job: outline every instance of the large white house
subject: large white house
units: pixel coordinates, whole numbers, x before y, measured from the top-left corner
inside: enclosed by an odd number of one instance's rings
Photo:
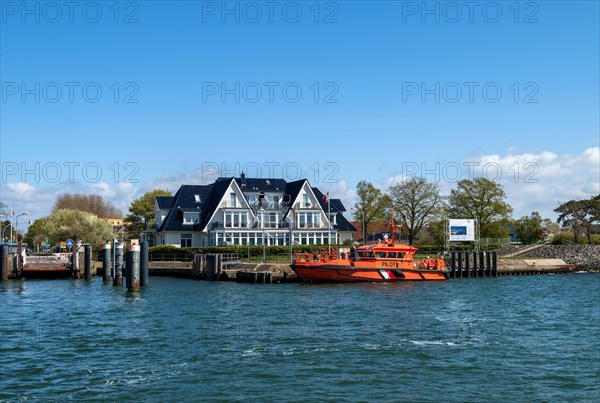
[[[328,244],[330,235],[332,244],[352,240],[352,233],[357,230],[342,215],[346,210],[339,199],[327,199],[321,191],[311,186],[306,179],[287,183],[284,179],[246,178],[243,172],[239,178],[219,178],[211,185],[182,185],[173,197],[157,197],[155,202],[156,226],[144,232],[151,245],[173,245],[183,247],[197,247],[232,244],[243,245],[289,245],[291,241],[295,244]]]

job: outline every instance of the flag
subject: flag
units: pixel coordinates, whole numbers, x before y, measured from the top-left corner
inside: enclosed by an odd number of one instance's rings
[[[324,197],[322,198],[323,202],[327,202],[329,198],[329,192],[328,192],[322,196]]]

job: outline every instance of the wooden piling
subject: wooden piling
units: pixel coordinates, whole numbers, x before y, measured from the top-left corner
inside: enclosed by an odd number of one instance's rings
[[[462,261],[463,263],[462,256],[462,251],[458,251],[457,254],[457,273],[459,278],[461,278],[463,274],[462,271]]]
[[[129,291],[135,292],[140,290],[140,245],[131,245],[131,251],[128,252],[129,260],[128,258],[127,281],[127,287]]]
[[[143,287],[147,286],[149,281],[149,243],[145,241],[140,243],[140,286]]]
[[[123,244],[118,241],[114,247],[115,251],[114,268],[114,272],[115,274],[113,282],[113,286],[123,286]]]
[[[103,247],[103,281],[108,284],[112,278],[112,251],[111,244],[107,242]]]
[[[9,259],[8,246],[4,245],[0,247],[0,265],[1,277],[2,281],[7,281],[9,277],[8,275],[9,273]]]
[[[88,280],[92,279],[92,248],[90,244],[85,244],[84,247],[84,277],[87,281]]]
[[[491,255],[489,251],[487,251],[486,254],[486,269],[488,277],[490,277],[492,272],[491,267]]]
[[[471,277],[470,268],[470,254],[472,254],[468,251],[466,251],[465,254],[465,277]]]
[[[492,276],[495,277],[496,277],[498,272],[497,267],[497,253],[496,251],[492,251]]]
[[[485,276],[484,267],[484,253],[483,251],[479,251],[479,269],[480,277],[484,277]]]

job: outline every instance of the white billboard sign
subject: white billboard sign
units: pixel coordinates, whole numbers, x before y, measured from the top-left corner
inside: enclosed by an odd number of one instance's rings
[[[449,241],[475,241],[475,220],[471,219],[449,219]]]

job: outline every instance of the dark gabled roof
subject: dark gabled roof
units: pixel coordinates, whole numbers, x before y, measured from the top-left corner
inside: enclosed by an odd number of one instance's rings
[[[156,200],[160,209],[170,209],[173,205],[174,197],[172,196],[158,196],[157,195]]]
[[[183,211],[199,211],[204,213],[206,209],[206,202],[210,201],[209,196],[214,185],[182,185],[175,195],[172,198],[171,208],[167,216],[157,231],[174,231],[197,230],[197,226],[183,225]],[[200,195],[201,202],[196,204],[195,197],[196,194]]]
[[[332,211],[339,212],[346,212],[346,208],[345,207],[340,199],[330,199],[330,202]],[[328,211],[328,203],[322,200],[324,195],[318,188],[314,187],[312,189],[320,204],[324,211]]]
[[[205,200],[207,200],[207,204],[204,209],[199,227],[202,231],[207,225],[214,213],[218,208],[219,204],[225,193],[234,179],[235,178],[219,178],[213,185],[210,193]]]
[[[353,232],[358,230],[345,218],[343,214],[346,210],[343,204],[340,199],[330,199],[331,211],[336,213],[336,219],[337,225],[333,226],[340,231],[349,232]],[[328,203],[323,200],[323,194],[317,187],[312,187],[313,192],[317,198],[322,209],[327,213],[329,208]]]
[[[336,219],[337,223],[338,224],[333,227],[336,228],[340,231],[347,232],[354,232],[358,230],[346,219],[342,213],[338,212]]]
[[[287,183],[284,179],[236,178],[218,178],[212,185],[182,185],[175,195],[171,197],[163,196],[157,196],[157,202],[160,209],[170,209],[168,214],[158,230],[159,232],[166,231],[200,231],[205,228],[215,212],[219,208],[219,204],[234,179],[243,192],[282,192],[290,196],[290,202],[296,199],[306,181],[305,179]],[[342,202],[338,199],[331,199],[331,210],[337,213],[337,223],[334,227],[341,231],[357,231],[354,227],[350,224],[342,214],[345,210]],[[200,223],[196,225],[183,224],[183,212],[192,212],[201,211],[201,218]],[[323,194],[316,188],[312,188],[322,208],[327,212],[327,203],[322,201]],[[195,195],[199,195],[201,202],[197,204]],[[242,180],[245,180],[246,186],[241,188]]]
[[[243,192],[286,192],[287,183],[284,179],[258,178],[235,178],[235,180],[242,191]],[[241,185],[245,182],[245,186]],[[224,178],[218,178],[221,179],[226,179]]]
[[[289,202],[292,203],[298,196],[298,195],[302,189],[303,186],[306,181],[305,179],[301,179],[303,180],[299,180],[292,182],[287,183],[285,194],[289,195],[290,199]],[[284,214],[283,219],[284,219],[288,216],[289,212],[289,211]]]

